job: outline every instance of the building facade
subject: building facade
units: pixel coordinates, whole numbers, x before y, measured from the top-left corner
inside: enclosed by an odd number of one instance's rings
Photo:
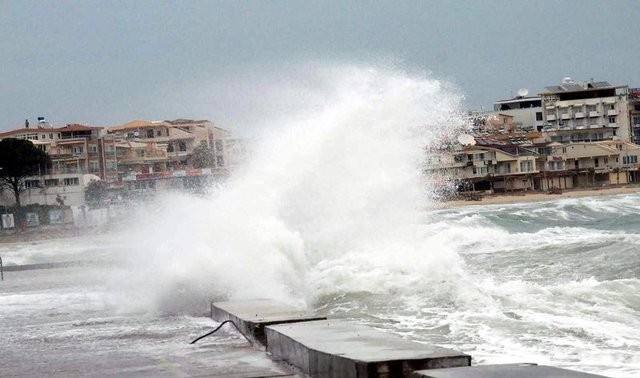
[[[57,128],[41,125],[35,129],[27,127],[0,133],[0,138],[14,138],[30,140],[37,147],[48,153],[52,164],[35,177],[28,178],[24,183],[24,190],[21,196],[24,203],[54,204],[62,202],[68,205],[84,205],[84,191],[92,180],[102,180],[122,196],[153,195],[157,190],[172,189],[187,189],[201,186],[211,181],[224,179],[229,173],[228,162],[238,160],[227,152],[227,142],[230,136],[229,132],[216,126],[211,121],[178,119],[157,122],[133,121],[126,124],[108,128],[71,124]],[[196,167],[195,152],[199,147],[206,150],[210,156],[207,167]],[[5,190],[0,198],[3,204],[13,204],[12,197]]]

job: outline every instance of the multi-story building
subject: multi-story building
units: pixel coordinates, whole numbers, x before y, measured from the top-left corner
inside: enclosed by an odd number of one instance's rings
[[[443,152],[431,169],[438,171],[455,182],[468,183],[458,186],[464,189],[492,189],[496,191],[523,190],[531,189],[540,190],[592,187],[640,182],[638,158],[640,154],[640,146],[631,142],[640,140],[640,89],[629,90],[626,85],[614,86],[606,82],[589,81],[580,85],[567,77],[560,86],[549,87],[538,97],[527,97],[525,92],[516,98],[494,102],[494,113],[475,114],[470,131],[475,137],[473,145],[467,145],[462,152]],[[535,168],[529,171],[522,160],[531,153]],[[436,160],[433,154],[429,157],[432,162]]]
[[[76,124],[56,128],[52,127],[22,128],[0,134],[0,138],[12,138],[27,139],[49,154],[52,164],[37,176],[25,180],[25,190],[21,197],[25,203],[55,204],[61,201],[69,205],[79,205],[84,203],[84,191],[90,181],[100,179],[108,183],[111,188],[123,190],[121,195],[151,194],[158,190],[169,188],[193,188],[201,186],[206,181],[220,179],[228,176],[228,162],[235,163],[238,159],[234,152],[242,143],[231,143],[232,149],[227,149],[230,133],[205,120],[197,121],[181,119],[161,122],[134,121],[107,129]],[[194,153],[199,146],[205,147],[210,155],[206,167],[199,168]],[[5,192],[2,197],[3,203],[12,204],[12,198]]]
[[[492,190],[498,192],[504,192],[516,190],[534,190],[534,178],[538,172],[536,161],[538,154],[534,151],[516,144],[495,139],[481,138],[476,138],[476,143],[465,147],[457,151],[445,153],[441,151],[428,154],[427,163],[427,170],[434,174],[456,183],[465,190]]]
[[[615,86],[603,81],[596,82],[591,81],[580,84],[566,77],[561,85],[548,87],[540,94],[544,110],[543,119],[545,124],[543,131],[547,132],[550,140],[563,143],[576,142],[586,142],[606,140],[613,140],[632,141],[632,133],[628,115],[629,113],[628,86],[624,85]]]
[[[629,103],[629,121],[631,125],[633,136],[632,138],[634,143],[640,143],[640,88],[631,88],[628,95]]]
[[[61,202],[68,204],[79,204],[84,203],[84,190],[90,181],[101,178],[102,161],[99,153],[100,149],[99,134],[102,127],[93,127],[76,124],[72,124],[57,128],[40,126],[36,128],[27,127],[0,133],[0,139],[11,138],[30,140],[37,147],[48,153],[51,158],[51,165],[43,170],[39,176],[29,178],[24,184],[24,191],[21,195],[21,199],[24,204],[36,203],[45,204],[57,204]],[[13,198],[5,191],[2,195],[2,203],[12,203]]]
[[[138,120],[109,128],[104,138],[105,144],[113,146],[111,154],[115,157],[111,166],[115,167],[119,179],[111,184],[123,187],[128,192],[147,195],[157,190],[172,188],[184,188],[197,187],[207,180],[223,178],[229,174],[226,163],[228,159],[224,144],[230,135],[228,131],[215,126],[212,122],[205,120],[193,120],[179,119],[163,121],[148,121]],[[193,169],[196,165],[194,153],[199,146],[206,147],[213,156],[211,167],[200,169]]]
[[[527,96],[528,91],[524,90],[522,94],[514,98],[505,100],[499,100],[494,103],[494,115],[498,114],[507,115],[513,117],[514,130],[521,132],[527,132],[540,131],[544,124],[542,105],[542,99],[538,96]]]

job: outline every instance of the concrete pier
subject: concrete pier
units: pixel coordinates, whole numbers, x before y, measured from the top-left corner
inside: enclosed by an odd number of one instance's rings
[[[211,304],[211,317],[215,320],[221,322],[227,320],[232,320],[240,329],[243,334],[254,341],[266,346],[268,341],[265,335],[265,327],[271,325],[319,320],[327,319],[325,317],[317,316],[303,310],[269,299],[255,299],[257,300],[220,302],[215,302]]]
[[[604,377],[604,376],[585,373],[548,366],[532,364],[506,364],[504,365],[490,365],[467,367],[449,368],[443,369],[415,371],[411,376],[413,378],[510,378],[514,377],[525,378],[589,378]]]
[[[267,352],[297,367],[305,374],[315,377],[409,377],[414,370],[466,366],[470,366],[471,356],[455,351],[439,347],[409,341],[395,335],[386,333],[355,322],[340,320],[325,320],[300,323],[273,325],[266,328],[267,344]]]

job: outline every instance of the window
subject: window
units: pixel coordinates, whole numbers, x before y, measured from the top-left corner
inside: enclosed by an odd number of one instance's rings
[[[53,135],[55,134],[51,133],[49,135],[49,139],[53,139]]]
[[[223,156],[217,156],[216,159],[217,166],[220,167],[224,166],[224,160]]]
[[[473,173],[479,175],[486,175],[488,172],[488,168],[486,167],[474,167],[473,169]]]
[[[215,147],[217,151],[221,152],[223,149],[223,145],[222,141],[218,140],[216,140],[215,143]]]
[[[44,181],[45,187],[55,187],[59,185],[59,180],[57,179],[45,179],[45,183]]]
[[[595,112],[597,108],[596,109],[596,105],[587,105],[587,112]]]
[[[187,150],[186,145],[186,143],[184,142],[179,142],[179,151],[184,152]]]
[[[39,180],[26,180],[24,183],[24,187],[28,189],[35,188],[39,188],[40,186],[40,184]]]
[[[536,121],[542,121],[543,119],[543,117],[542,112],[536,112]]]
[[[167,146],[167,152],[174,152],[174,147],[172,143],[169,143]]]
[[[616,105],[613,104],[609,105],[609,110],[615,110],[615,106]]]
[[[79,155],[83,153],[84,151],[84,150],[83,146],[74,146],[72,150],[74,155]]]
[[[92,173],[99,172],[99,166],[98,162],[97,162],[93,161],[95,162],[90,162],[90,172]]]
[[[603,162],[604,164],[608,164],[608,157],[604,157],[603,160]]]
[[[594,160],[594,165],[597,169],[599,166],[599,160],[600,159],[596,158]]]
[[[633,125],[636,126],[640,126],[640,116],[634,116],[633,119]]]
[[[614,116],[610,117],[608,117],[608,120],[610,124],[615,124],[616,122],[616,117]]]
[[[523,172],[528,172],[533,170],[533,165],[532,161],[521,161],[520,164],[520,171]]]
[[[154,136],[154,130],[152,129],[148,129],[147,131],[146,129],[147,138],[153,138]]]
[[[72,177],[70,178],[64,178],[63,182],[64,184],[64,186],[75,186],[79,185],[79,178],[77,177]]]
[[[92,153],[98,153],[98,146],[94,145],[90,145],[92,146],[89,146],[89,151]]]
[[[140,157],[145,157],[145,151],[143,150],[138,150],[137,152],[137,156]]]
[[[42,140],[46,139],[46,134],[41,134],[41,139],[44,139]]]
[[[162,135],[162,130],[156,130],[156,136],[158,136],[158,137]]]

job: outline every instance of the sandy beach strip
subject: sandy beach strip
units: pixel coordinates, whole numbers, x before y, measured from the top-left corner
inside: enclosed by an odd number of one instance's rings
[[[521,192],[510,194],[495,194],[482,196],[480,201],[466,200],[455,200],[439,202],[433,207],[441,209],[452,208],[467,206],[472,206],[498,204],[510,204],[528,202],[550,201],[565,198],[573,198],[631,194],[640,192],[640,185],[634,184],[632,185],[616,186],[593,188],[581,188],[577,189],[563,190],[561,194],[548,194],[541,192]]]

